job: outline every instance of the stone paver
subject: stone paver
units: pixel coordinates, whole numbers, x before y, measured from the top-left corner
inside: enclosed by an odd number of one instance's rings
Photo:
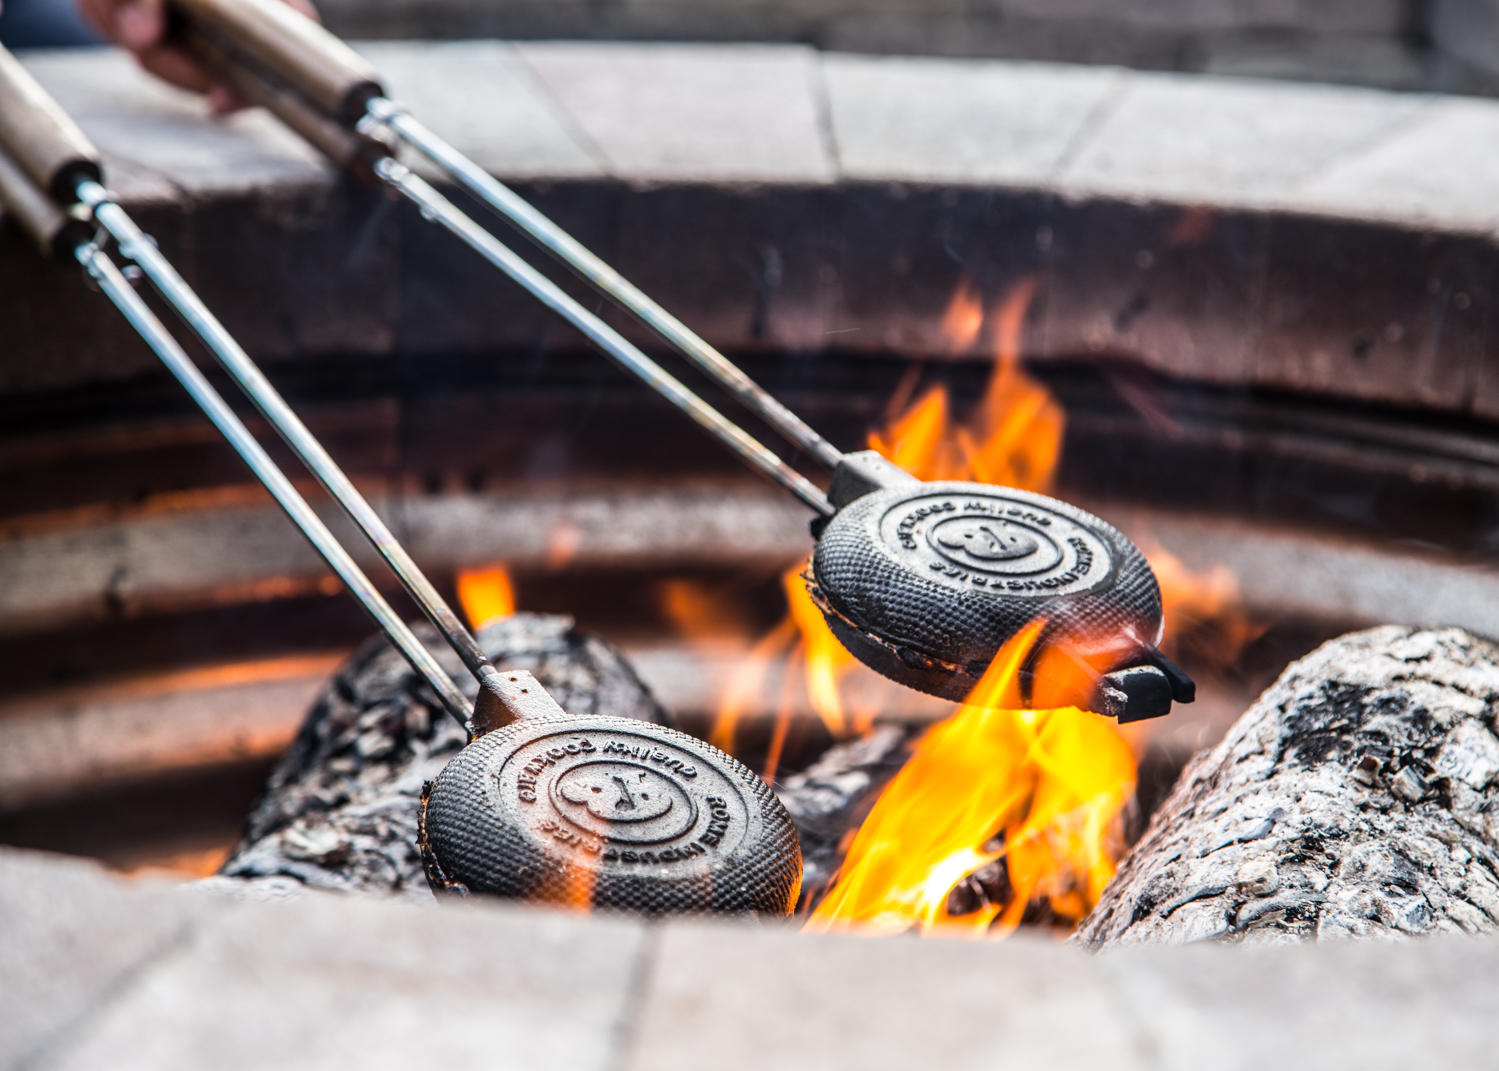
[[[631,1071],[762,1071],[766,1068],[953,1069],[1134,1069],[1150,1066],[1135,1055],[1129,1026],[1119,1017],[1088,958],[1043,940],[1015,940],[999,946],[976,942],[802,936],[681,923],[667,927],[655,959],[649,997],[635,1019]]]
[[[1062,187],[1075,192],[1227,206],[1270,206],[1340,158],[1390,134],[1426,104],[1426,98],[1361,90],[1168,75],[1133,75],[1061,177]]]
[[[777,1069],[1046,1068],[1055,1071],[1382,1069],[1489,1067],[1499,1038],[1499,942],[1477,939],[1260,948],[1206,947],[1136,948],[1095,958],[1045,939],[1017,938],[1004,943],[810,936],[779,928],[675,920],[658,927],[494,904],[423,906],[309,893],[279,903],[228,899],[207,891],[128,884],[77,861],[0,848],[0,1068],[57,1071],[77,1069],[410,1068],[639,1069]]]
[[[1224,1071],[1354,1068],[1371,1071],[1492,1066],[1499,1037],[1499,941],[1442,937],[1404,944],[1348,942],[1268,949],[1209,947],[1131,950],[1099,957],[1098,968],[1110,981],[1124,1014],[1140,1026],[1154,1066],[1169,1071],[1211,1067]]]
[[[939,325],[958,285],[976,279],[990,302],[1034,274],[1043,293],[1024,348],[1032,358],[1113,352],[1190,381],[1261,386],[1491,415],[1499,411],[1491,309],[1499,215],[1488,192],[1499,172],[1499,102],[1042,64],[821,55],[803,47],[462,42],[364,45],[419,114],[541,206],[720,349],[818,353],[829,348],[953,356]],[[577,334],[409,211],[332,174],[264,114],[209,121],[192,98],[154,84],[120,55],[35,53],[26,60],[106,149],[112,182],[240,340],[260,359],[576,347]],[[155,365],[107,307],[7,253],[0,259],[1,309],[34,359],[0,365],[0,391],[19,393],[140,377]]]
[[[1289,207],[1414,226],[1492,234],[1499,229],[1499,205],[1492,194],[1499,182],[1499,108],[1491,101],[1444,97],[1429,104],[1409,121],[1363,150],[1346,153],[1285,200]]]
[[[144,969],[186,939],[194,921],[218,908],[208,901],[189,902],[169,888],[149,886],[125,887],[94,863],[14,850],[0,850],[0,1069],[38,1065],[72,1028],[95,1012]]]
[[[981,64],[949,60],[871,57],[831,54],[822,58],[831,126],[842,175],[854,179],[880,179],[967,184],[1043,185],[1050,181],[1097,111],[1124,87],[1125,73],[1105,68],[1075,68],[1041,64]]]
[[[434,131],[491,172],[514,178],[545,177],[597,177],[604,173],[597,152],[508,43],[493,41],[461,41],[453,42],[359,42],[358,48],[387,79],[387,91]]]
[[[56,1070],[106,1067],[150,1071],[296,1067],[548,1069],[588,1071],[610,1067],[618,1028],[647,934],[640,924],[489,907],[438,911],[389,903],[311,895],[288,903],[241,903],[217,916],[176,952],[139,975],[39,1066]],[[179,904],[185,911],[197,898],[178,892]]]
[[[25,66],[74,119],[104,155],[110,186],[132,203],[175,197],[178,190],[193,195],[246,193],[266,185],[328,184],[333,172],[320,155],[267,114],[257,109],[210,121],[201,98],[145,75],[127,55],[113,50],[28,52]]]
[[[822,132],[816,54],[809,49],[790,47],[540,43],[516,46],[520,54],[608,162],[611,173],[626,180],[652,180],[823,183],[834,179],[834,165]]]

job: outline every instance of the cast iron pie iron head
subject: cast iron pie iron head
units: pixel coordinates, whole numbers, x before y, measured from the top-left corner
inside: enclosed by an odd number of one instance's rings
[[[742,763],[702,741],[664,726],[618,717],[569,715],[549,699],[537,711],[477,737],[445,767],[423,796],[418,844],[432,889],[462,896],[472,893],[644,914],[715,913],[781,917],[790,915],[800,891],[802,865],[797,835],[787,812],[765,782]]]
[[[1156,648],[1162,633],[1162,606],[1156,578],[1142,553],[1114,527],[1081,509],[1039,494],[985,484],[919,481],[871,451],[847,455],[836,471],[828,497],[837,510],[820,528],[807,583],[836,636],[856,657],[885,676],[918,690],[954,700],[966,698],[1002,645],[1032,620],[1047,620],[1040,649],[1056,642],[1085,655],[1087,663],[1103,671],[1093,695],[1080,698],[1092,709],[1126,722],[1169,714],[1172,701],[1192,702],[1195,684]],[[1039,686],[1033,662],[1020,672],[1023,698]]]

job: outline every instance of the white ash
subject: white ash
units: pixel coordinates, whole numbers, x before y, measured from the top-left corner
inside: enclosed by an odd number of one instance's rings
[[[1354,938],[1398,939],[1447,931],[1499,931],[1499,738],[1495,734],[1499,697],[1499,646],[1458,629],[1422,630],[1387,626],[1338,638],[1292,665],[1214,748],[1194,759],[1074,939],[1089,948],[1205,940],[1261,943]]]

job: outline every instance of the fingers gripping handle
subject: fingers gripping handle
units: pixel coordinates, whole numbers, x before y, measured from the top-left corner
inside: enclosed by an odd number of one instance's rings
[[[215,77],[229,85],[249,104],[264,107],[340,167],[348,169],[361,176],[369,176],[372,162],[390,151],[383,143],[356,133],[310,105],[301,94],[273,83],[258,70],[229,52],[194,26],[188,25],[178,34],[181,44],[194,54]]]
[[[198,31],[250,62],[303,97],[307,102],[330,117],[350,124],[362,116],[367,100],[384,94],[378,74],[365,60],[320,25],[277,0],[172,0],[174,11]]]
[[[10,53],[0,46],[0,148],[25,174],[33,185],[61,204],[71,204],[77,200],[74,188],[80,179],[99,181],[101,172],[98,152],[75,124]]]

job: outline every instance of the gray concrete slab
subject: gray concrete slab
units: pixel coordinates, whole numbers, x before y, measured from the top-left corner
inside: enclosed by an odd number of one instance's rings
[[[815,54],[810,49],[784,46],[632,45],[565,43],[518,44],[520,55],[601,153],[613,175],[626,180],[826,183],[834,178],[834,164],[824,134]]]
[[[409,1067],[568,1069],[908,1068],[1225,1069],[1488,1067],[1499,1035],[1499,941],[1454,938],[1405,943],[1329,943],[1297,947],[1139,947],[1094,958],[1052,941],[1021,936],[1003,943],[801,935],[787,928],[675,920],[658,926],[489,903],[437,907],[309,893],[276,901],[227,897],[223,888],[172,890],[109,878],[92,864],[0,848],[0,1067],[49,1071],[102,1067],[127,1069]]]
[[[1088,958],[1044,940],[1014,939],[997,946],[985,942],[892,940],[771,933],[678,923],[666,928],[653,967],[649,995],[633,1022],[632,1071],[693,1071],[708,1066],[724,1071],[762,1071],[766,1068],[952,1069],[1143,1068],[1151,1065],[1134,1052],[1131,1026],[1119,1015]]]
[[[1323,943],[1313,947],[1142,949],[1100,956],[1096,967],[1108,979],[1126,1016],[1139,1026],[1154,1066],[1166,1071],[1184,1071],[1208,1066],[1224,1070],[1331,1068],[1389,1069],[1490,1066],[1499,1032],[1499,941],[1443,938],[1394,945],[1372,942]]]
[[[1060,178],[1062,188],[1070,192],[1232,207],[1272,207],[1342,157],[1394,132],[1428,103],[1426,98],[1361,90],[1255,81],[1134,73]]]
[[[598,177],[604,170],[597,150],[507,42],[482,41],[357,43],[357,47],[387,79],[387,91],[436,133],[491,172],[513,178]]]
[[[218,909],[210,902],[188,903],[172,889],[153,886],[124,886],[92,862],[0,848],[0,1068],[39,1067],[72,1030],[95,1013],[145,969],[185,940],[195,921]]]
[[[1115,353],[1193,381],[1263,385],[1366,400],[1499,414],[1499,376],[1491,368],[1495,214],[1488,200],[1499,103],[1215,78],[1133,74],[1032,64],[828,56],[793,47],[461,42],[370,46],[425,118],[512,180],[577,236],[721,348],[821,352],[831,348],[953,356],[939,325],[955,290],[969,279],[993,300],[1032,274],[1043,283],[1024,349],[1030,357]],[[578,335],[406,208],[330,175],[263,114],[210,122],[196,100],[154,85],[118,54],[40,54],[29,60],[107,148],[113,177],[190,281],[258,359],[292,359],[523,348],[552,352],[579,346]],[[156,364],[104,304],[34,260],[9,233],[0,278],[25,359],[0,363],[0,391],[15,394],[150,375]]]
[[[1288,207],[1416,227],[1489,234],[1499,233],[1499,206],[1492,195],[1499,178],[1499,102],[1449,97],[1436,99],[1388,135],[1333,162],[1283,201]]]
[[[137,978],[44,1064],[49,1071],[104,1067],[158,1071],[291,1067],[554,1069],[558,1071],[600,1071],[612,1065],[616,1036],[647,936],[643,925],[492,906],[439,910],[310,894],[291,903],[241,903],[198,932],[193,941]]]
[[[821,62],[841,176],[847,180],[894,180],[967,184],[1047,185],[1082,138],[1092,118],[1123,88],[1125,73],[1107,68],[1073,68],[1047,64],[995,63],[827,54]]]

